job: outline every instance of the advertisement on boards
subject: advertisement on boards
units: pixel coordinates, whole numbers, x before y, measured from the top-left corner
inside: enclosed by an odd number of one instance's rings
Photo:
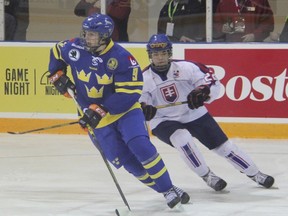
[[[203,63],[213,68],[216,75],[222,84],[222,89],[218,100],[214,101],[210,106],[208,105],[209,110],[214,116],[221,117],[236,117],[259,118],[288,118],[288,63],[287,59],[288,53],[288,49],[261,49],[257,48],[251,49],[242,49],[240,45],[237,49],[185,49],[185,59]]]
[[[10,46],[6,47],[1,47],[0,80],[0,98],[6,103],[1,103],[0,112],[25,112],[33,114],[34,113],[70,113],[76,110],[72,102],[60,95],[53,85],[50,84],[47,77],[48,73],[49,47],[19,47]]]
[[[47,44],[42,47],[40,42],[37,46],[29,46],[29,44],[26,46],[0,46],[0,97],[1,101],[0,112],[0,117],[8,118],[12,118],[20,116],[25,117],[40,118],[47,115],[47,113],[52,114],[51,116],[57,118],[68,118],[76,116],[76,109],[73,100],[63,97],[49,81],[47,76],[49,75],[48,68],[50,49],[54,44]],[[142,47],[129,47],[128,50],[138,59],[140,65],[143,67],[147,66],[149,62],[146,50],[143,45]],[[68,66],[68,75],[72,80]]]
[[[209,110],[215,117],[226,118],[230,118],[234,121],[238,118],[247,118],[264,119],[267,123],[273,119],[283,119],[288,123],[288,71],[287,73],[288,63],[287,59],[288,53],[288,49],[279,48],[272,45],[268,48],[261,45],[246,45],[239,44],[231,46],[232,45],[182,44],[173,44],[173,58],[178,59],[184,59],[203,63],[213,68],[216,75],[222,84],[222,89],[218,100],[207,106]],[[12,45],[0,46],[1,51],[0,54],[1,59],[0,66],[0,96],[1,100],[0,117],[15,117],[14,113],[22,113],[21,115],[25,117],[34,117],[43,115],[48,113],[59,115],[75,114],[76,110],[73,101],[62,96],[49,82],[47,78],[48,72],[49,53],[50,49],[54,44],[48,43],[44,45],[27,43],[27,44],[19,46]],[[146,44],[131,44],[122,45],[126,48],[134,55],[142,68],[146,67],[149,63],[148,55],[145,48]]]

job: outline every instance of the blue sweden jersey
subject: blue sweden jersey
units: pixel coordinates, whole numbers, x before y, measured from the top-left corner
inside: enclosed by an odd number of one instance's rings
[[[94,103],[103,105],[109,112],[106,116],[102,118],[98,125],[93,131],[106,158],[117,168],[123,166],[136,177],[142,176],[139,180],[160,192],[168,191],[172,186],[167,170],[161,158],[158,154],[156,149],[150,141],[141,107],[138,101],[142,92],[143,82],[142,72],[138,63],[130,53],[118,44],[111,41],[105,49],[98,55],[93,55],[81,46],[80,39],[77,38],[73,40],[59,42],[51,49],[49,69],[51,74],[70,66],[76,89],[77,100],[82,109],[87,108]]]
[[[80,42],[80,38],[76,38],[71,40],[62,41],[58,43],[51,49],[50,58],[49,70],[52,75],[59,70],[63,70],[67,65],[71,67],[72,74],[76,87],[77,100],[82,109],[90,107],[88,106],[94,103],[103,105],[110,112],[101,121],[98,127],[102,127],[115,121],[125,114],[128,111],[140,107],[138,100],[142,92],[143,81],[142,72],[138,63],[132,55],[125,49],[118,44],[111,41],[105,49],[98,55],[94,55],[90,52],[86,51]]]

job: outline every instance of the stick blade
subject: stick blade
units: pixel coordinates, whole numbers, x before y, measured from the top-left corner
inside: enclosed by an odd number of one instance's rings
[[[17,132],[7,131],[8,134],[19,134],[21,133]]]
[[[119,209],[115,209],[115,212],[117,216],[132,216],[133,215],[131,211],[127,209],[121,209],[117,208]]]

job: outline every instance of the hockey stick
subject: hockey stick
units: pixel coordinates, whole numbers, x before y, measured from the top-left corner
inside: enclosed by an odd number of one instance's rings
[[[93,142],[96,147],[100,153],[103,160],[115,184],[122,199],[124,203],[127,207],[129,211],[131,211],[130,207],[126,198],[120,186],[112,169],[108,161],[105,156],[103,151],[94,133],[92,128],[88,125],[87,126],[88,130],[93,140]],[[74,93],[73,90],[72,90],[68,88],[68,92],[69,94],[72,98],[75,103],[80,114],[81,114],[82,117],[84,114],[80,106],[77,101]]]
[[[76,121],[72,122],[66,123],[54,125],[41,128],[34,129],[26,131],[19,132],[15,132],[9,131],[6,133],[13,134],[17,134],[17,135],[21,134],[25,134],[39,131],[51,129],[61,127],[67,126],[75,124],[79,123],[77,122],[79,121]]]
[[[166,108],[167,107],[176,106],[184,104],[187,104],[189,102],[187,101],[182,101],[184,102],[179,102],[168,104],[156,106],[157,109]]]

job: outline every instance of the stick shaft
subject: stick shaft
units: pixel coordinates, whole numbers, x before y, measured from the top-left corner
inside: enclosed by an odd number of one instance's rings
[[[13,132],[9,131],[6,133],[13,134],[25,134],[34,132],[46,130],[56,128],[67,126],[75,124],[79,123],[77,122],[79,121],[76,121],[72,122],[66,123],[54,125],[41,128],[34,129],[20,132]]]
[[[94,144],[100,153],[103,160],[114,182],[121,197],[124,203],[127,207],[129,211],[131,211],[130,207],[126,198],[114,173],[107,159],[106,158],[104,153],[96,137],[92,128],[88,125],[87,124],[89,133],[91,135]],[[74,101],[80,114],[83,116],[84,113],[83,112],[75,97],[75,96],[74,92],[70,89],[68,89],[68,92]]]
[[[179,102],[168,104],[156,106],[157,109],[166,108],[167,107],[176,106],[184,104],[187,104],[189,102],[187,101],[182,101],[184,102]]]

